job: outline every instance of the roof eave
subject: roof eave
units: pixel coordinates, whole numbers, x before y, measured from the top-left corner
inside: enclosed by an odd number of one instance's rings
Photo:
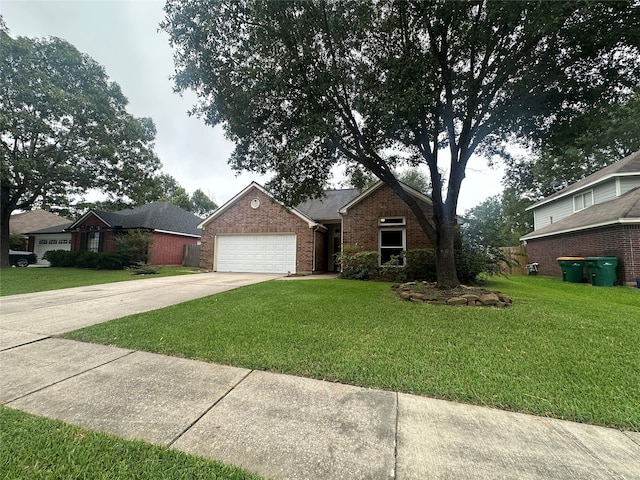
[[[195,238],[199,238],[202,236],[201,235],[182,232],[169,231],[167,230],[155,229],[152,231],[159,233],[174,235],[181,236],[191,237]]]
[[[541,238],[576,232],[586,230],[608,226],[624,224],[636,224],[640,225],[640,218],[618,218],[618,219],[575,227],[545,233],[537,234],[535,231],[523,236],[518,239],[521,241],[525,241],[533,239]]]
[[[95,216],[104,223],[108,226],[111,227],[112,225],[99,215],[93,210],[90,210],[90,211],[86,213],[79,219],[75,222],[68,226],[65,230],[72,230],[85,221],[90,215],[94,215]]]
[[[347,215],[349,209],[363,200],[368,196],[384,185],[386,185],[384,182],[380,181],[375,184],[364,191],[350,202],[337,211],[342,215]],[[432,204],[433,202],[431,198],[406,184],[401,183],[401,185],[406,192],[424,201],[429,204]]]

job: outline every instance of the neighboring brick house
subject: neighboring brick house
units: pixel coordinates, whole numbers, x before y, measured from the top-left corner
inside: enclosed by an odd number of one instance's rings
[[[67,230],[72,232],[71,245],[71,251],[113,252],[116,248],[116,238],[130,230],[139,230],[152,233],[153,242],[150,251],[149,263],[153,265],[181,265],[183,260],[184,245],[196,245],[200,238],[200,231],[198,225],[202,219],[182,209],[167,202],[155,202],[135,208],[113,212],[91,210],[69,226]]]
[[[544,275],[561,277],[561,270],[556,261],[557,257],[566,256],[588,257],[599,256],[618,257],[617,277],[620,282],[635,286],[635,279],[640,277],[640,150],[631,155],[563,189],[529,207],[534,212],[534,231],[520,238],[526,242],[528,261],[539,263],[539,272]]]
[[[286,208],[261,186],[254,182],[239,193],[200,224],[202,231],[200,266],[204,270],[301,274],[336,270],[335,257],[341,250],[343,245],[357,245],[366,250],[378,251],[382,263],[403,250],[429,247],[430,243],[407,205],[386,185],[380,182],[363,192],[353,189],[327,191],[322,199],[307,201],[294,208]],[[431,201],[427,196],[405,185],[406,192],[412,194],[430,217]]]
[[[13,234],[21,234],[24,238],[25,246],[19,250],[27,250],[35,253],[37,257],[37,265],[48,265],[48,262],[42,258],[47,251],[56,249],[69,250],[70,246],[71,234],[64,231],[64,228],[70,225],[70,220],[66,218],[44,210],[38,209],[10,215],[10,232]]]

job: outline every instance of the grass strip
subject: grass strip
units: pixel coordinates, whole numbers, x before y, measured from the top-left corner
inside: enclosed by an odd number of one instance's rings
[[[257,480],[261,478],[239,468],[139,441],[128,441],[106,434],[31,415],[0,406],[0,478],[16,480],[65,479],[109,480],[146,479],[155,480],[160,479]]]
[[[490,288],[498,289],[514,298],[514,306],[507,309],[421,305],[398,300],[392,293],[389,284],[340,280],[290,281],[271,281],[158,310],[111,321],[66,334],[70,338],[254,369],[266,370],[374,388],[411,393],[510,410],[632,430],[640,431],[640,294],[636,289],[595,287],[539,277],[516,277],[491,281]]]
[[[0,270],[0,296],[28,293],[84,286],[115,282],[189,274],[195,272],[191,267],[160,267],[158,273],[150,275],[134,275],[128,270],[98,270],[71,268],[30,267],[26,268],[8,268]]]

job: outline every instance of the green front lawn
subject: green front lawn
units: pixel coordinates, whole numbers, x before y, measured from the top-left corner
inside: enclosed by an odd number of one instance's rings
[[[240,469],[143,442],[122,440],[110,435],[95,432],[56,421],[33,416],[0,406],[0,478],[16,480],[59,479],[115,479],[122,480],[155,479],[257,480],[261,478]]]
[[[72,268],[55,268],[43,267],[39,268],[32,267],[28,268],[6,268],[0,270],[0,296],[60,289],[98,284],[166,276],[180,275],[193,273],[194,269],[187,267],[160,267],[157,274],[147,275],[134,275],[128,270],[99,270]]]
[[[640,290],[618,287],[594,287],[541,277],[514,277],[494,280],[490,286],[514,297],[515,306],[505,309],[419,305],[398,300],[392,293],[389,284],[340,280],[270,281],[147,313],[126,317],[64,335],[71,338],[255,369],[274,371],[386,390],[407,392],[481,405],[640,431]]]

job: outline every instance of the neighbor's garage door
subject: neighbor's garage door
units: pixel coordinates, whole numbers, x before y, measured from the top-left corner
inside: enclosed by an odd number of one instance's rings
[[[62,250],[71,251],[71,236],[70,232],[65,234],[35,235],[34,242],[34,252],[37,256],[37,265],[49,265],[48,261],[42,258],[47,251],[52,250]]]
[[[296,234],[256,234],[254,235],[220,235],[216,237],[216,260],[215,269],[220,272],[282,273],[296,273]]]

